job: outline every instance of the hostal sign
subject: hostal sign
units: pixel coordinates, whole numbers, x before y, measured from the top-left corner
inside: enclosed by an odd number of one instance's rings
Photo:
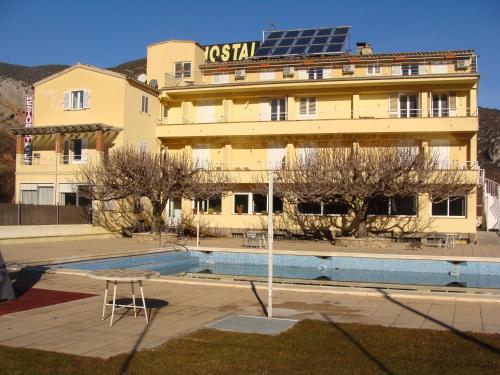
[[[205,46],[205,62],[224,62],[244,60],[252,57],[259,46],[260,45],[260,41],[251,41],[249,42],[242,42],[236,43],[220,44]]]

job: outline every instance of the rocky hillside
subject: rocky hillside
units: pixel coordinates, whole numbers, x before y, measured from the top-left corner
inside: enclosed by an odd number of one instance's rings
[[[15,149],[14,140],[8,131],[10,127],[23,126],[24,120],[24,98],[32,93],[31,84],[68,67],[67,65],[49,65],[30,67],[0,63],[0,202],[10,200],[13,193],[13,181]],[[478,158],[480,166],[486,169],[486,176],[500,183],[500,109],[479,108],[479,115],[480,129],[478,139]],[[146,71],[146,59],[137,59],[108,69],[133,77],[137,76]]]

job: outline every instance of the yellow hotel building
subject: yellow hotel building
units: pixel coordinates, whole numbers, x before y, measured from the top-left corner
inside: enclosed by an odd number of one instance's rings
[[[203,46],[193,41],[170,40],[147,46],[147,84],[116,73],[84,65],[75,65],[35,84],[33,141],[32,161],[26,164],[22,149],[22,136],[27,130],[18,133],[18,160],[16,176],[16,200],[24,203],[71,204],[77,202],[74,173],[87,160],[119,145],[128,144],[157,152],[187,151],[193,158],[216,168],[233,170],[238,176],[238,186],[232,194],[221,199],[201,202],[204,225],[218,232],[229,234],[250,228],[257,229],[267,226],[267,198],[257,193],[253,184],[256,173],[274,168],[285,160],[320,147],[366,147],[380,142],[438,154],[443,168],[461,168],[466,173],[478,174],[476,155],[478,123],[477,94],[479,77],[476,56],[472,50],[390,53],[374,53],[369,43],[358,43],[356,51],[333,54],[305,54],[293,56],[235,59],[230,56],[224,61],[209,62]],[[418,222],[423,231],[463,233],[473,240],[476,229],[476,194],[432,205],[426,195],[378,200],[373,209],[373,229],[382,221],[396,227]],[[304,230],[304,223],[313,222],[329,226],[344,221],[343,207],[306,204],[291,207],[274,198],[274,206],[277,230]],[[165,218],[192,217],[195,201],[176,201],[168,205]]]

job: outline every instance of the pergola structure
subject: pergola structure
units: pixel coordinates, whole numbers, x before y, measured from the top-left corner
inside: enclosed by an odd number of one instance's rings
[[[57,125],[16,128],[12,129],[12,133],[16,136],[16,154],[24,154],[24,142],[23,137],[27,135],[56,135],[55,150],[57,153],[61,153],[64,147],[62,135],[66,134],[83,133],[96,133],[96,151],[101,152],[105,151],[104,133],[121,131],[121,129],[113,126],[100,123],[94,123],[90,124]]]

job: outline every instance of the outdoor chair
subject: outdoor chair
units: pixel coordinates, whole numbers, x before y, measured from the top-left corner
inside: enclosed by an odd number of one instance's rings
[[[427,244],[436,246],[439,248],[443,247],[446,248],[448,247],[448,237],[445,235],[441,233],[433,232],[427,238]]]
[[[256,232],[248,231],[244,234],[244,241],[242,245],[245,247],[261,247],[260,245],[260,241]]]

